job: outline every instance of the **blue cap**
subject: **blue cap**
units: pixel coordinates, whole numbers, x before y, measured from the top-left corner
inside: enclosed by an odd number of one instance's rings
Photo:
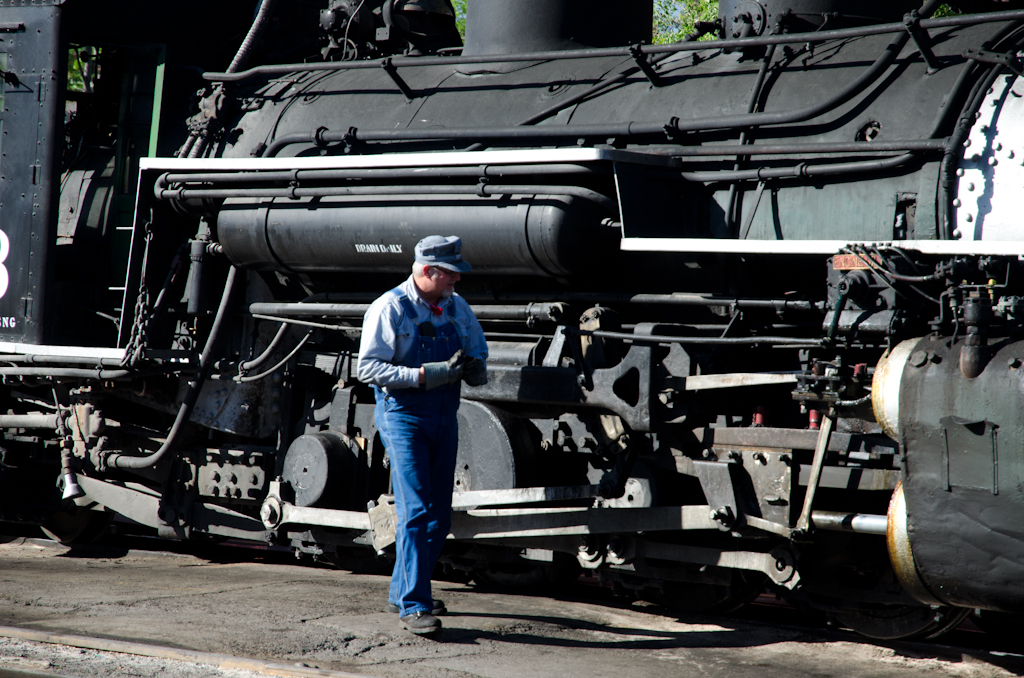
[[[462,273],[470,271],[473,267],[462,259],[461,254],[462,241],[458,236],[448,236],[432,235],[421,240],[415,247],[415,262],[422,264],[441,267]]]

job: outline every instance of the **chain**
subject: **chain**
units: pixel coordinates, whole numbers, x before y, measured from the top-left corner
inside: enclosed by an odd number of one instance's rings
[[[129,368],[135,368],[141,360],[147,343],[147,334],[150,317],[150,294],[146,282],[146,272],[148,265],[148,257],[150,244],[153,237],[152,223],[148,221],[145,225],[145,246],[142,267],[140,275],[139,291],[136,301],[134,318],[129,340],[125,349],[125,354],[121,362],[122,367]]]

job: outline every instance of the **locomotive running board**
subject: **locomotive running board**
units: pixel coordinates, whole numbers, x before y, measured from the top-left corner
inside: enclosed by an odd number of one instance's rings
[[[962,240],[906,240],[884,241],[820,240],[775,240],[651,237],[624,237],[620,242],[620,249],[624,251],[645,252],[775,254],[833,255],[852,245],[862,245],[897,248],[903,250],[936,255],[968,255],[1015,256],[1024,255],[1024,241]]]

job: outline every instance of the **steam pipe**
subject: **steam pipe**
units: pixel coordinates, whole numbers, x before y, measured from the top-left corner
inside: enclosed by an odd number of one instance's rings
[[[298,317],[363,317],[371,304],[345,303],[312,303],[258,302],[249,305],[250,314]],[[524,320],[530,318],[554,321],[561,317],[564,305],[557,303],[530,303],[523,305],[473,305],[472,309],[477,319],[498,320]]]
[[[885,170],[901,166],[915,157],[915,153],[908,153],[882,160],[863,161],[817,165],[809,165],[802,163],[792,167],[770,168],[760,168],[745,170],[701,172],[681,172],[682,177],[690,181],[710,183],[717,182],[737,181],[824,176],[828,176]]]
[[[824,511],[813,511],[811,515],[811,522],[817,530],[840,531],[880,535],[886,535],[887,531],[888,519],[886,515],[877,515]]]
[[[515,194],[542,195],[564,195],[576,197],[594,202],[611,211],[617,211],[617,202],[591,189],[573,186],[523,185],[500,185],[483,183],[474,186],[460,185],[326,187],[204,189],[200,188],[155,189],[154,193],[159,200],[173,199],[182,200],[193,198],[278,197],[287,198],[341,196],[406,195],[428,195],[447,194],[476,195],[482,197]]]
[[[777,336],[712,337],[677,336],[655,335],[641,335],[623,332],[605,331],[592,331],[571,329],[571,332],[579,335],[628,340],[643,343],[675,343],[697,345],[744,345],[767,344],[785,345],[801,347],[817,347],[822,345],[822,340],[808,338]]]
[[[815,43],[859,37],[906,32],[907,26],[901,21],[877,25],[806,33],[795,33],[703,42],[682,42],[665,45],[643,45],[640,52],[645,55],[712,50],[737,49],[772,45],[800,43]],[[485,64],[503,62],[545,61],[571,59],[617,57],[631,57],[629,46],[589,49],[550,51],[505,55],[492,55],[449,57],[390,57],[394,67]],[[235,73],[205,72],[203,78],[212,82],[238,82],[260,75],[273,75],[304,72],[318,72],[381,68],[382,59],[374,60],[302,64],[289,64],[262,66]],[[1005,11],[921,20],[918,24],[921,29],[945,28],[1024,19],[1024,10]],[[921,15],[926,14],[922,7]]]
[[[137,372],[126,370],[115,370],[64,368],[36,367],[0,367],[0,376],[44,377],[49,378],[116,380],[139,375]]]
[[[51,429],[56,430],[58,427],[59,414],[34,414],[12,415],[0,415],[0,429],[13,428],[36,429]]]
[[[958,163],[958,156],[974,122],[974,116],[984,100],[985,95],[1003,67],[996,64],[983,79],[976,82],[954,130],[948,139],[944,151],[944,155],[940,167],[940,195],[937,201],[937,220],[941,239],[953,239],[953,225],[950,211],[953,187],[956,182],[955,173]],[[998,32],[992,39],[981,46],[985,49],[989,49],[1011,35],[1015,30],[1019,30],[1020,24],[1016,23]],[[965,69],[954,86],[953,92],[957,92],[966,80],[966,75],[969,69]],[[951,105],[955,98],[952,93],[947,100]]]
[[[775,54],[776,45],[769,45],[760,67],[751,94],[747,109],[748,114],[754,113],[757,109],[766,75]],[[731,234],[736,230],[737,214],[738,183],[734,183],[730,186],[726,204],[726,232]],[[739,144],[740,148],[747,147],[748,131],[744,130],[740,135]],[[736,159],[733,170],[738,171],[746,154],[738,153]],[[774,32],[778,32],[781,25],[777,23]]]
[[[909,39],[909,34],[903,32],[893,38],[873,64],[860,74],[854,81],[832,96],[811,106],[790,111],[748,113],[683,120],[673,117],[668,123],[646,122],[632,122],[609,124],[552,125],[539,127],[441,128],[380,130],[361,131],[354,127],[344,131],[317,130],[316,132],[285,135],[273,141],[264,153],[264,157],[272,157],[284,147],[298,143],[318,143],[429,140],[494,139],[500,140],[596,137],[624,137],[642,135],[670,135],[680,132],[785,124],[811,119],[846,102],[876,80],[895,60]]]
[[[559,163],[548,165],[537,164],[519,165],[481,165],[469,167],[437,167],[419,168],[369,169],[288,170],[284,171],[244,172],[219,173],[213,172],[191,174],[179,173],[167,173],[160,176],[155,185],[161,190],[177,183],[219,183],[332,181],[350,179],[370,179],[383,180],[449,177],[485,178],[497,177],[546,174],[587,174],[608,173],[605,169],[570,163]]]
[[[756,299],[718,296],[709,294],[689,293],[665,294],[628,294],[578,293],[566,292],[554,294],[536,294],[516,293],[495,295],[498,301],[515,301],[519,299],[550,302],[575,302],[591,304],[655,304],[693,306],[727,306],[742,309],[752,309],[757,308],[778,311],[790,310],[807,311],[822,311],[818,303],[804,300],[770,299]],[[469,299],[476,308],[477,298],[470,296]]]

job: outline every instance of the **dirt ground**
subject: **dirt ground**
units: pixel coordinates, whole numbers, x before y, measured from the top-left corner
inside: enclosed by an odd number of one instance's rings
[[[749,618],[683,618],[668,616],[665,610],[613,598],[588,596],[582,587],[569,587],[558,595],[520,595],[480,590],[468,583],[436,582],[434,595],[445,600],[449,609],[440,638],[415,637],[399,628],[396,616],[385,612],[388,578],[289,563],[278,556],[240,559],[223,553],[194,555],[112,548],[69,549],[48,542],[19,540],[0,546],[0,625],[57,633],[114,639],[377,676],[401,678],[523,678],[527,676],[586,676],[590,678],[686,678],[721,674],[734,678],[860,676],[940,677],[947,676],[981,678],[1024,675],[1024,656],[924,643],[874,643],[842,631],[773,624]],[[0,638],[0,671],[16,669],[88,678],[95,676],[229,676],[244,678],[254,674],[152,659],[133,665],[130,657]]]

